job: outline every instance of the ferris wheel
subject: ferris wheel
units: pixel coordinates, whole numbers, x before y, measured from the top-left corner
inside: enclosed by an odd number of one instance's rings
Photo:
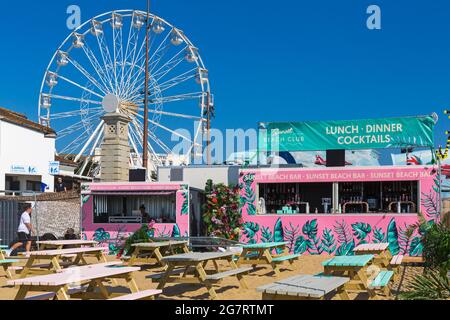
[[[149,112],[148,123],[144,124],[146,37],[147,12],[133,10],[119,10],[98,15],[80,26],[64,40],[51,59],[42,82],[39,101],[39,120],[41,124],[55,129],[57,133],[56,149],[59,156],[72,160],[79,164],[77,174],[95,176],[99,169],[95,164],[103,140],[104,114],[117,111],[131,118],[128,137],[130,149],[130,167],[143,167],[144,126],[148,126],[148,150],[149,168],[155,171],[157,166],[173,163],[188,165],[201,146],[213,104],[208,74],[198,50],[182,31],[161,18],[151,14],[149,18],[149,71],[148,100]]]

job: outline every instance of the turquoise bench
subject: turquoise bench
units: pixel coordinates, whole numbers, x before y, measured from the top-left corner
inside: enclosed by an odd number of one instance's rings
[[[381,271],[371,283],[370,282],[369,289],[371,289],[377,291],[382,291],[387,298],[391,295],[390,287],[389,289],[389,284],[394,275],[394,271]]]
[[[292,264],[294,260],[299,258],[302,255],[298,254],[292,254],[294,255],[289,255],[277,257],[272,259],[272,261],[276,263],[280,263],[285,261],[289,261]]]
[[[245,256],[246,259],[256,258],[260,255],[257,253],[250,253]],[[233,259],[235,262],[239,260],[240,258],[240,256],[234,256]]]
[[[19,262],[19,260],[11,259],[6,259],[4,260],[0,260],[0,265],[3,269],[8,279],[12,279],[12,275],[10,270],[9,270],[13,264]]]
[[[9,249],[9,246],[5,245],[0,245],[0,249]]]

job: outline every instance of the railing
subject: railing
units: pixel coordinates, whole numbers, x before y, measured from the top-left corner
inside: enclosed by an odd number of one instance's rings
[[[42,192],[30,191],[25,191],[5,190],[0,190],[0,202],[2,198],[6,201],[15,201],[20,202],[18,201],[32,202],[35,204],[38,202],[38,196],[42,194]],[[34,211],[33,215],[37,218],[35,219],[36,223],[35,227],[36,235],[36,240],[39,241],[39,221],[38,217],[39,213],[35,205],[34,206],[33,207]],[[26,201],[18,198],[21,197],[26,197],[30,199]],[[17,230],[18,225],[13,227]],[[16,212],[17,216],[21,212]],[[3,238],[1,234],[0,238]],[[38,247],[39,250],[39,244]],[[7,239],[2,239],[5,240]]]

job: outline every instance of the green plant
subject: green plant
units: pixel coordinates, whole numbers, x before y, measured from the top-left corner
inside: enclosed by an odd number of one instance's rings
[[[407,288],[408,292],[403,293],[399,296],[403,299],[410,300],[435,300],[450,299],[450,286],[449,281],[446,275],[442,276],[439,272],[433,271],[425,274],[416,276],[414,280]]]
[[[133,253],[133,249],[132,245],[136,243],[144,243],[151,242],[151,237],[153,237],[155,231],[154,226],[153,228],[154,223],[147,224],[145,224],[138,230],[126,239],[125,243],[123,247],[120,251],[118,255],[119,258],[123,255],[130,255]]]
[[[423,300],[438,299],[450,299],[450,285],[447,275],[450,265],[450,231],[445,220],[435,224],[433,220],[429,221],[420,213],[418,223],[409,227],[408,234],[417,230],[422,237],[419,244],[418,236],[413,240],[412,247],[421,246],[423,256],[425,263],[425,269],[424,274],[414,278],[407,288],[408,292],[401,294],[402,298],[410,300],[425,299]]]

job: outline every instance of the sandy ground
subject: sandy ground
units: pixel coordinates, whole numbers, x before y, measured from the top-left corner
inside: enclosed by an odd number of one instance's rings
[[[238,280],[234,277],[227,278],[215,287],[219,300],[261,300],[262,296],[256,290],[257,287],[274,282],[278,280],[301,274],[316,274],[324,271],[320,264],[331,257],[325,256],[305,256],[300,257],[294,265],[290,266],[287,264],[282,266],[280,276],[276,277],[269,266],[263,266],[259,268],[246,277],[249,288],[245,290],[240,288]],[[182,300],[190,299],[201,300],[207,300],[209,297],[207,290],[199,285],[185,284],[168,284],[159,299]],[[142,271],[135,273],[135,278],[140,289],[143,290],[156,288],[157,284],[152,282],[146,276],[162,271],[157,267],[144,265],[140,265],[143,269]],[[6,286],[6,278],[0,272],[0,300],[12,300],[17,292],[16,288]],[[415,275],[421,272],[420,268],[408,267],[404,275],[401,286],[403,289],[408,282]],[[120,281],[118,286],[110,289],[113,292],[128,293],[127,289],[121,286]],[[367,295],[361,293],[359,296],[351,295],[351,299],[367,299]],[[399,283],[393,285],[393,293],[395,298]],[[213,270],[212,264],[206,268]]]

